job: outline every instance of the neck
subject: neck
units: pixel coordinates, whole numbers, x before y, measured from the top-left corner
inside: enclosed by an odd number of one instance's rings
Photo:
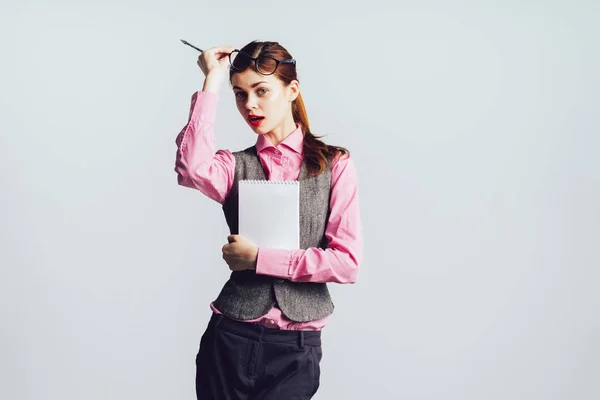
[[[282,122],[282,123],[269,132],[263,135],[269,140],[269,142],[275,146],[279,145],[281,142],[297,129],[296,125],[291,114]]]

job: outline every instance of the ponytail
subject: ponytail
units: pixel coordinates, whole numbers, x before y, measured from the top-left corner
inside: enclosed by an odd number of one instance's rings
[[[292,104],[292,112],[294,121],[300,125],[304,135],[303,144],[303,156],[310,176],[318,175],[324,171],[330,159],[342,155],[349,155],[349,151],[343,147],[328,145],[319,139],[324,136],[315,136],[310,130],[308,118],[305,106],[301,94],[299,94]]]

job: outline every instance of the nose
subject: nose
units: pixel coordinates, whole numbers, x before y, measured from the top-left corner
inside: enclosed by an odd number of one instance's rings
[[[245,106],[247,110],[251,110],[256,108],[257,106],[257,101],[255,97],[253,96],[248,96]]]

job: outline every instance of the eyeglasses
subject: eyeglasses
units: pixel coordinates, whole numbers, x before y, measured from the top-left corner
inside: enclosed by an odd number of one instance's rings
[[[237,49],[228,55],[232,71],[241,71],[245,69],[254,61],[255,70],[262,75],[272,75],[277,69],[280,64],[289,64],[296,65],[296,59],[291,59],[279,60],[269,56],[262,56],[253,58],[248,54]]]

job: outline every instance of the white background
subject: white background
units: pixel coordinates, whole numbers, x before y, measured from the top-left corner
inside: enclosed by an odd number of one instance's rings
[[[223,45],[242,46],[254,39],[279,41],[295,56],[312,129],[329,143],[348,147],[357,165],[366,256],[356,285],[331,287],[337,309],[323,333],[322,381],[317,399],[555,400],[600,399],[600,291],[600,185],[598,1],[433,1],[354,4],[343,2],[87,1],[2,1],[0,13],[0,398],[9,400],[194,399],[194,357],[210,314],[208,306],[230,274],[219,253],[228,233],[220,207],[199,192],[178,186],[174,169],[176,136],[187,121],[191,95],[202,87],[203,75],[196,64],[197,52],[178,41],[183,38],[202,48]],[[243,149],[256,139],[236,110],[230,87],[222,88],[215,128],[218,148]]]

